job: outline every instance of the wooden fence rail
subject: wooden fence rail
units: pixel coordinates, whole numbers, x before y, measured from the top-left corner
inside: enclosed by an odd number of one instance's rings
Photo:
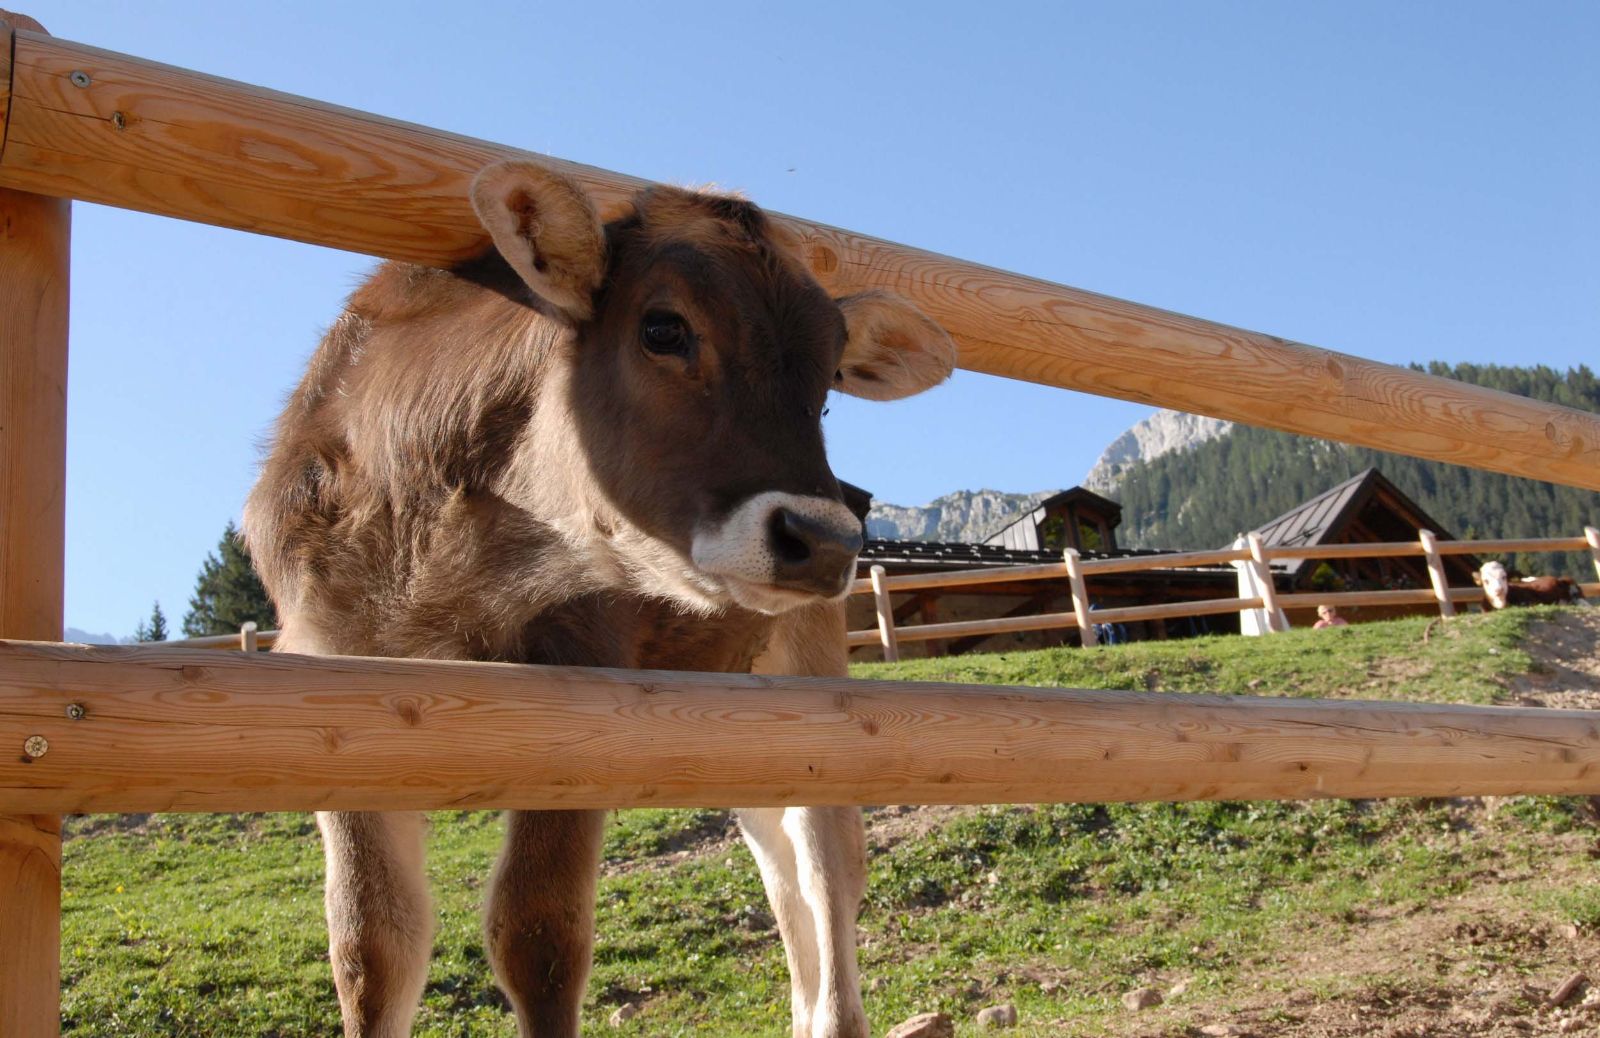
[[[451,265],[484,248],[485,239],[467,201],[467,184],[484,164],[507,157],[535,157],[566,170],[613,211],[645,183],[631,177],[64,41],[18,26],[0,87],[10,99],[0,158],[0,185],[45,195],[69,197],[427,264]],[[1430,458],[1600,490],[1600,416],[1370,361],[957,260],[806,220],[779,216],[776,223],[817,276],[834,291],[887,288],[912,298],[955,337],[964,368]]]
[[[1600,793],[1600,711],[1136,693],[425,661],[0,642],[0,732],[17,744],[0,757],[0,812],[394,809],[1032,802]]]
[[[1600,792],[1600,721],[1594,713],[1174,696],[546,670],[475,665],[0,643],[0,809],[0,1035],[39,1038],[59,1032],[59,817],[64,810],[225,809],[760,803],[965,802]],[[67,199],[80,199],[426,264],[452,265],[486,246],[465,189],[484,164],[529,153],[51,38],[31,18],[0,14],[0,404],[0,639],[61,637],[68,227]],[[794,250],[831,290],[891,289],[915,301],[954,336],[965,368],[1600,491],[1600,417],[1024,277],[780,214],[774,222]],[[542,159],[569,172],[614,214],[642,181],[574,163]],[[1075,622],[1092,639],[1081,567],[1071,558]]]
[[[1584,596],[1600,596],[1600,529],[1586,526],[1584,536],[1572,537],[1438,541],[1430,531],[1422,530],[1418,541],[1266,548],[1252,533],[1249,547],[1084,560],[1072,549],[1065,551],[1063,563],[888,576],[875,565],[872,581],[855,581],[851,594],[881,589],[874,599],[878,628],[850,631],[847,636],[850,647],[1078,627],[1085,645],[1096,644],[1092,625],[1156,620],[1260,609],[1277,618],[1284,607],[1321,605],[1358,606],[1436,604],[1444,616],[1454,615],[1456,602],[1482,601],[1480,588],[1448,588],[1439,556],[1507,552],[1556,552],[1589,549],[1598,581],[1578,585]],[[1074,612],[902,626],[894,621],[891,592],[950,588],[1048,579],[1069,579]],[[1210,566],[1224,564],[1254,564],[1263,595],[1126,607],[1094,608],[1082,579],[1088,576]],[[1275,559],[1335,559],[1418,556],[1428,558],[1432,589],[1276,593],[1266,564]],[[1267,630],[1286,629],[1286,623],[1274,620]]]

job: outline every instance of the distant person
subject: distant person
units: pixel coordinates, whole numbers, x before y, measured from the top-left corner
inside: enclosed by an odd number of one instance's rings
[[[1331,605],[1322,605],[1317,607],[1318,619],[1313,625],[1313,629],[1321,629],[1326,628],[1348,626],[1348,621],[1339,614],[1337,608]]]

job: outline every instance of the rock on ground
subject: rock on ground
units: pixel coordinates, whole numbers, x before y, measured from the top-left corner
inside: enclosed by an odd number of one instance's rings
[[[1014,1027],[1017,1023],[1018,1015],[1014,1006],[1009,1003],[985,1008],[977,1014],[976,1023],[983,1028],[1007,1028]]]
[[[891,1029],[884,1038],[954,1038],[955,1030],[952,1019],[943,1013],[922,1013],[912,1017]]]
[[[1122,1001],[1126,1008],[1134,1012],[1162,1004],[1164,1000],[1160,991],[1149,987],[1141,987],[1125,993],[1122,997]]]

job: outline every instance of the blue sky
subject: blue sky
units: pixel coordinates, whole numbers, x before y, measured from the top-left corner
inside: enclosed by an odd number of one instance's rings
[[[1600,358],[1600,5],[1173,3],[1079,4],[507,4],[118,2],[39,0],[25,9],[60,37],[657,179],[735,187],[770,207],[985,263],[1389,362],[1435,359],[1570,366]],[[67,623],[125,635],[158,597],[174,621],[183,614],[199,563],[243,502],[270,422],[321,331],[371,261],[359,256],[80,204],[75,209],[69,451]],[[1076,483],[1107,442],[1148,408],[963,373],[927,397],[892,405],[837,401],[827,422],[836,472],[895,503],[916,504],[957,488],[1037,489]]]

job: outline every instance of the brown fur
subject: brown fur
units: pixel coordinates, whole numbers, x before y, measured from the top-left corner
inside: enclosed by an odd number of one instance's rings
[[[690,559],[707,529],[719,537],[742,505],[772,496],[830,502],[817,515],[847,514],[822,449],[819,413],[830,386],[882,398],[916,391],[947,375],[954,351],[943,333],[904,303],[874,293],[837,305],[771,238],[764,214],[745,201],[659,188],[640,195],[632,213],[602,229],[578,188],[557,173],[523,163],[489,168],[473,186],[473,202],[499,250],[449,273],[389,262],[353,294],[288,403],[246,513],[246,532],[257,566],[283,617],[282,651],[719,671],[844,672],[842,610],[835,604],[758,611]],[[488,902],[485,928],[492,961],[526,1035],[574,1035],[590,957],[600,818],[595,812],[513,812]],[[328,859],[330,948],[347,1036],[406,1036],[425,972],[431,930],[418,815],[320,815]],[[804,1038],[856,1038],[866,1033],[855,982],[854,921],[864,869],[858,811],[796,809],[745,816],[795,969],[795,1034]],[[640,316],[667,310],[693,330],[693,349],[669,356],[642,346]],[[805,595],[762,591],[789,608]]]

